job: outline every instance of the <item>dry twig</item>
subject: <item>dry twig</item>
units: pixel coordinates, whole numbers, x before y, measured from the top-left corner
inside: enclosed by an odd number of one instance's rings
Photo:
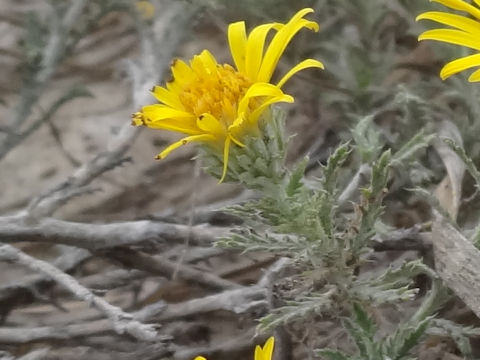
[[[79,283],[76,279],[50,264],[46,262],[34,258],[24,253],[18,249],[8,244],[0,245],[0,260],[19,264],[27,267],[34,271],[44,274],[52,278],[60,285],[67,289],[78,298],[95,307],[106,315],[110,319],[114,329],[118,334],[128,333],[140,340],[147,341],[154,340],[156,333],[154,326],[143,324],[133,319],[132,315],[124,312],[119,308],[110,304],[101,298],[96,296],[90,291]]]

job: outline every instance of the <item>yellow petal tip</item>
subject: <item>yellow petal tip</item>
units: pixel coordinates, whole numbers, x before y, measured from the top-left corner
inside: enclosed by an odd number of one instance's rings
[[[133,113],[131,117],[132,117],[131,124],[134,126],[138,126],[145,125],[145,119],[142,112],[135,112],[137,113]]]

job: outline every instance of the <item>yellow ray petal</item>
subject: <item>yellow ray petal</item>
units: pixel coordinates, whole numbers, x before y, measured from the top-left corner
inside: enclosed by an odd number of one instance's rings
[[[282,96],[273,98],[264,102],[257,108],[248,116],[249,123],[252,124],[257,123],[260,117],[269,106],[275,103],[281,102],[292,103],[294,102],[294,98],[292,96],[288,95],[284,95]]]
[[[208,113],[203,113],[197,120],[197,125],[201,130],[219,137],[224,136],[226,132],[224,126],[223,127],[219,120],[212,115]]]
[[[232,134],[230,134],[227,136],[231,138],[230,139],[238,146],[241,147],[245,147],[246,145],[238,140],[236,136]]]
[[[228,38],[231,54],[238,71],[245,73],[245,67],[246,49],[247,39],[245,27],[245,22],[242,21],[230,24],[228,28]]]
[[[141,111],[146,121],[151,122],[155,122],[161,120],[172,118],[189,119],[195,118],[194,115],[188,112],[176,109],[165,105],[159,104],[155,104],[149,105],[143,107]]]
[[[246,61],[245,68],[247,76],[253,81],[256,80],[263,56],[264,48],[266,37],[270,31],[270,30],[275,29],[279,30],[284,24],[273,23],[260,25],[254,28],[249,35],[247,40],[246,55]]]
[[[266,342],[263,348],[263,359],[266,360],[270,360],[272,359],[274,344],[274,337],[270,337]]]
[[[441,78],[444,80],[449,77],[455,74],[465,70],[476,66],[480,66],[480,54],[476,54],[468,56],[450,62],[445,65],[442,69],[440,73]]]
[[[313,12],[313,9],[307,8],[308,9],[303,9],[296,13],[288,23],[279,30],[270,43],[264,56],[259,72],[257,80],[267,82],[269,81],[278,62],[281,56],[285,50],[291,39],[295,36],[298,31],[305,27],[318,32],[319,27],[317,23],[303,19],[306,14]]]
[[[235,144],[241,147],[245,147],[245,143],[244,145],[240,140],[238,140],[241,136],[247,132],[245,129],[246,125],[248,125],[243,114],[239,115],[228,128],[228,135]]]
[[[216,71],[217,63],[213,55],[207,50],[203,50],[199,55],[195,55],[191,61],[191,65],[194,72],[199,75],[209,75]]]
[[[210,69],[215,70],[217,66],[217,62],[215,58],[211,53],[211,52],[207,50],[203,50],[199,56],[200,56],[206,67],[207,67]]]
[[[425,40],[433,40],[450,43],[467,47],[478,50],[480,50],[480,37],[472,35],[463,31],[458,30],[446,29],[436,29],[434,30],[430,30],[423,33],[418,37],[418,41]]]
[[[262,348],[258,345],[255,347],[254,360],[264,360]]]
[[[196,76],[192,69],[182,60],[176,58],[171,65],[171,70],[173,78],[173,81],[170,81],[170,83],[176,83],[181,85],[185,85],[196,79]]]
[[[255,83],[249,88],[244,96],[240,102],[237,110],[239,114],[244,113],[247,109],[250,99],[256,97],[261,97],[265,96],[270,97],[276,97],[284,95],[281,89],[273,84],[267,83]]]
[[[282,78],[277,84],[277,86],[281,88],[294,74],[304,69],[309,68],[315,67],[317,68],[324,69],[324,65],[320,61],[312,59],[306,59],[301,62],[289,70]]]
[[[201,356],[197,356],[194,360],[207,360],[205,357]]]
[[[189,143],[194,141],[203,142],[213,141],[216,139],[211,135],[207,134],[203,134],[201,135],[195,135],[186,137],[170,145],[159,154],[156,157],[156,159],[164,159],[167,155],[168,157],[169,153],[178,148]]]
[[[225,140],[224,146],[223,161],[223,168],[222,175],[219,181],[219,183],[222,183],[227,173],[228,167],[229,154],[231,142],[231,138],[227,136]]]
[[[469,82],[479,82],[480,80],[480,69],[477,69],[472,73],[468,79]],[[479,65],[480,67],[480,64]]]
[[[154,86],[154,87],[151,92],[152,95],[160,102],[177,109],[184,110],[184,107],[179,98],[177,93],[170,91],[163,87],[159,86]]]
[[[455,10],[458,10],[467,12],[473,16],[479,19],[480,19],[480,9],[477,8],[466,2],[462,0],[429,0],[431,1],[439,3],[445,6]],[[476,2],[478,6],[478,1],[476,1]]]
[[[153,129],[165,130],[179,132],[188,135],[197,135],[205,133],[199,129],[196,125],[187,123],[183,123],[177,119],[168,119],[161,121],[151,123],[147,122],[146,126]]]
[[[447,25],[451,26],[464,31],[476,34],[480,33],[480,24],[479,22],[461,15],[452,14],[441,12],[432,11],[421,14],[417,16],[416,21],[425,19],[435,21]]]

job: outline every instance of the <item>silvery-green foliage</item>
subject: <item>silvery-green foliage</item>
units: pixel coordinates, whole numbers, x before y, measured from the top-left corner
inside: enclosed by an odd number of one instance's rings
[[[428,333],[432,335],[443,336],[447,336],[454,340],[458,348],[461,352],[465,359],[473,359],[471,346],[469,338],[472,337],[476,337],[480,336],[480,328],[476,328],[471,326],[466,326],[460,325],[449,320],[443,319],[434,319],[432,322],[432,326],[428,329]]]
[[[316,352],[324,359],[333,360],[341,359],[344,360],[383,360],[387,359],[396,360],[400,360],[413,359],[411,352],[425,334],[428,327],[432,321],[431,316],[414,323],[407,322],[399,325],[397,329],[391,334],[383,337],[377,336],[378,329],[376,323],[359,303],[353,303],[352,316],[343,320],[343,324],[348,333],[350,338],[357,348],[357,353],[350,355],[338,350],[330,349],[321,349]]]
[[[409,262],[397,268],[389,268],[379,278],[361,279],[355,275],[355,269],[366,261],[372,237],[376,234],[377,225],[384,209],[383,199],[386,194],[392,166],[398,166],[409,159],[417,151],[425,147],[430,138],[420,133],[407,143],[408,149],[400,149],[399,153],[392,154],[390,150],[381,151],[381,146],[368,148],[370,139],[378,139],[378,134],[370,133],[376,131],[374,126],[367,129],[370,120],[366,119],[356,127],[353,142],[339,145],[321,169],[321,176],[306,184],[303,180],[303,173],[308,159],[302,159],[290,172],[278,163],[271,183],[265,172],[265,184],[259,187],[250,186],[261,190],[261,197],[233,207],[227,210],[244,219],[244,225],[219,241],[218,246],[232,247],[244,251],[266,251],[279,256],[291,257],[305,272],[300,276],[306,283],[313,278],[316,285],[310,287],[306,286],[304,291],[285,300],[285,306],[281,306],[262,320],[261,327],[268,328],[298,320],[310,313],[330,313],[334,305],[339,307],[346,306],[352,301],[371,301],[376,304],[389,303],[412,299],[416,293],[411,278],[421,273],[432,275],[428,268],[419,261]],[[351,204],[352,213],[339,207],[339,196],[345,189],[345,183],[338,178],[348,159],[363,159],[371,170],[367,185],[359,189],[360,200]],[[324,295],[329,292],[317,284],[329,284],[337,296],[336,303]],[[278,156],[266,157],[272,163],[280,158],[283,162],[285,149],[275,146]],[[241,170],[258,177],[258,171],[252,162]],[[269,136],[259,140],[267,145],[278,143]],[[247,175],[236,174],[237,179],[248,179]],[[237,166],[239,159],[232,159],[233,167]],[[284,139],[283,130],[275,132]],[[256,151],[258,156],[264,156],[261,149]],[[274,120],[271,124],[284,125]]]
[[[287,301],[285,305],[281,307],[273,309],[269,314],[260,319],[259,329],[263,331],[273,330],[277,327],[305,318],[316,315],[320,315],[325,312],[331,310],[335,305],[334,298],[336,294],[336,287],[331,287],[320,293],[313,293],[307,296],[301,296],[294,300]]]
[[[414,286],[413,279],[420,274],[426,274],[433,278],[437,277],[435,272],[421,261],[423,260],[418,259],[403,264],[399,267],[395,267],[391,266],[387,268],[383,274],[370,277],[363,279],[356,279],[353,284],[350,293],[361,301],[376,305],[387,303],[393,303],[403,301],[413,300],[419,291]]]
[[[384,145],[380,138],[380,133],[373,122],[374,116],[372,115],[368,115],[360,119],[352,131],[352,136],[360,155],[363,162],[368,162],[372,160],[377,158],[381,150]]]

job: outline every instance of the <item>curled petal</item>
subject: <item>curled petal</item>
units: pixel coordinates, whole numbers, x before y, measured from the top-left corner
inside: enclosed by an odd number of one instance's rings
[[[156,157],[156,159],[164,159],[171,152],[176,149],[193,141],[204,142],[214,141],[215,139],[216,138],[211,135],[207,134],[203,134],[201,135],[188,136],[170,145],[159,154]]]
[[[480,66],[480,54],[475,54],[473,55],[467,56],[450,62],[445,65],[442,69],[440,73],[441,78],[444,80],[449,77],[455,74],[473,67]]]
[[[224,146],[223,157],[223,168],[222,175],[219,181],[219,183],[222,183],[227,173],[228,168],[229,150],[230,152],[231,139],[228,135],[225,140]]]
[[[278,62],[290,41],[296,34],[300,30],[305,27],[317,32],[319,28],[318,23],[303,19],[303,17],[314,10],[310,8],[306,8],[301,10],[294,15],[290,21],[279,30],[270,43],[264,56],[258,75],[257,81],[267,82],[269,81]]]
[[[312,59],[306,59],[295,66],[287,72],[277,84],[277,86],[281,88],[294,74],[300,71],[305,69],[314,67],[322,69],[324,69],[324,65],[320,61]]]
[[[239,139],[244,131],[245,133],[244,129],[248,124],[243,113],[234,120],[233,124],[228,127],[228,135],[235,144],[241,147],[245,147],[245,143],[244,145]]]
[[[238,112],[239,114],[243,113],[247,110],[250,99],[257,97],[265,97],[263,96],[272,97],[276,97],[284,95],[279,87],[269,83],[254,83],[248,90],[244,96],[241,100],[238,107]]]
[[[469,82],[479,82],[480,80],[480,69],[477,70],[472,73],[468,79]]]
[[[271,98],[272,99],[266,101],[252,112],[249,117],[249,122],[253,124],[253,123],[257,123],[260,117],[269,106],[275,103],[281,102],[292,103],[294,102],[294,98],[289,95],[285,95],[277,97]]]

